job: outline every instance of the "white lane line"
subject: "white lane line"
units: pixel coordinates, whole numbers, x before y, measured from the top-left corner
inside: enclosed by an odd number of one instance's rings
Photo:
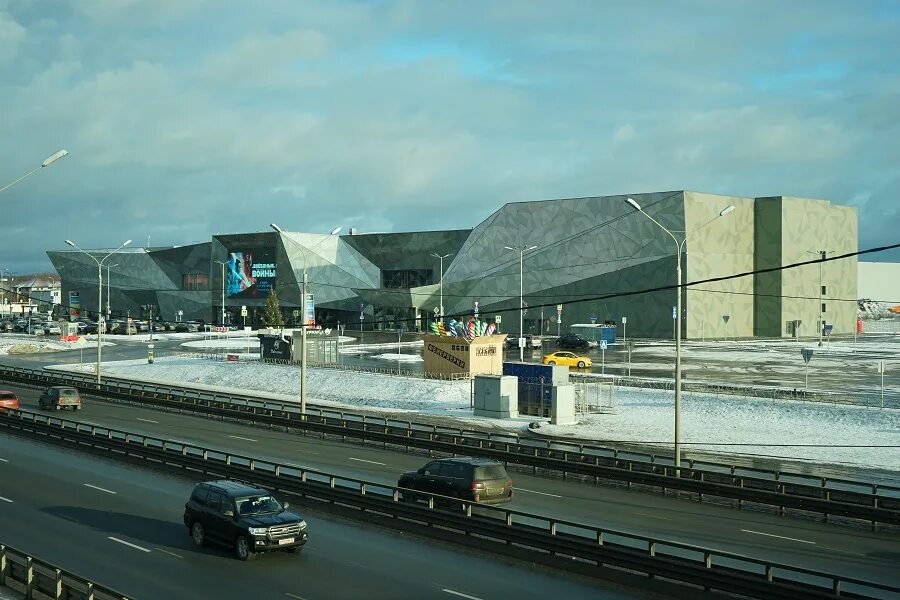
[[[151,550],[131,543],[111,536],[109,536],[108,539],[144,552],[150,554]]]
[[[301,597],[301,596],[286,592],[285,595],[288,597],[298,600],[305,600],[305,598]]]
[[[259,440],[238,436],[232,435],[228,435],[227,437],[240,440],[252,442],[256,442]]]
[[[460,592],[450,589],[445,588],[441,590],[446,593],[471,600],[482,600],[481,598]]]
[[[85,483],[84,486],[100,491],[111,494],[117,494],[117,492],[100,487],[92,485],[92,484]]]
[[[378,465],[385,466],[386,466],[386,464],[381,462],[374,461],[356,458],[350,457],[347,458],[350,460]]]
[[[8,459],[0,458],[0,462],[8,463],[9,462]]]
[[[3,501],[9,503],[13,503],[13,500],[0,496],[0,501]]]
[[[663,520],[672,520],[671,518],[654,514],[638,512],[636,512],[633,514],[645,517],[658,519]]]
[[[136,420],[149,423],[159,424],[159,422],[155,420],[141,418],[137,417]]]
[[[742,532],[771,537],[783,539],[798,542],[807,544],[816,545],[816,542],[794,538],[772,534],[750,530],[742,529]]]
[[[183,558],[183,556],[173,552],[168,551],[162,548],[156,547],[154,547],[154,549],[160,552],[173,556],[177,558]]]
[[[514,490],[518,491],[531,493],[548,496],[558,498],[564,497],[559,495],[554,494],[537,491],[527,489],[518,487],[515,487]]]

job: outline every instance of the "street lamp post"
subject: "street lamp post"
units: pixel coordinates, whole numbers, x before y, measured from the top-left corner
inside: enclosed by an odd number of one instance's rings
[[[304,251],[303,256],[303,277],[301,307],[302,312],[301,327],[301,354],[300,361],[301,365],[300,382],[300,409],[301,415],[305,415],[306,411],[306,398],[307,344],[306,316],[307,302],[307,287],[308,283],[307,274],[307,258],[306,253],[308,249],[299,244]],[[273,223],[269,226],[278,233],[283,235],[284,231],[277,224]],[[342,228],[339,226],[330,231],[330,235],[337,235]]]
[[[505,249],[520,252],[520,312],[520,322],[518,343],[520,358],[520,362],[524,362],[524,316],[523,273],[523,267],[524,253],[537,248],[539,246],[531,246],[524,245],[520,246],[504,246]]]
[[[107,287],[106,310],[106,316],[107,322],[111,317],[111,309],[110,305],[111,291],[111,280],[110,269],[119,266],[119,263],[114,265],[107,265]]]
[[[49,166],[64,156],[68,155],[68,150],[59,150],[44,160],[40,166],[23,175],[15,180],[9,183],[2,188],[0,188],[0,192],[2,192],[28,177],[41,169]]]
[[[449,253],[444,255],[440,255],[435,253],[431,253],[431,256],[439,259],[440,263],[440,270],[439,287],[440,291],[439,310],[440,312],[439,317],[442,322],[444,314],[443,297],[443,259],[453,255],[453,253]]]
[[[682,252],[687,239],[717,219],[734,211],[735,207],[730,205],[721,210],[716,217],[699,226],[693,231],[685,235],[680,242],[672,232],[643,210],[638,202],[628,196],[625,202],[649,219],[669,235],[674,240],[676,251],[676,309],[675,318],[676,322],[675,349],[675,381],[674,450],[675,476],[680,476],[681,451],[680,444],[680,415],[682,371],[681,366],[681,329],[682,307]]]
[[[131,243],[131,239],[126,241],[99,261],[91,254],[82,249],[70,240],[65,240],[65,243],[94,260],[98,267],[98,303],[97,312],[98,316],[97,331],[97,351],[96,374],[96,379],[98,386],[101,382],[101,372],[102,334],[103,328],[100,326],[106,323],[101,323],[102,317],[102,273],[103,263],[111,256],[123,248]]]
[[[214,262],[220,264],[222,267],[222,283],[221,306],[221,324],[224,328],[225,324],[225,270],[226,262],[222,261],[215,260]]]

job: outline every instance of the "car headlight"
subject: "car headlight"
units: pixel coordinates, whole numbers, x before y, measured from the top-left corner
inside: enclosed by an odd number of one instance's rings
[[[301,520],[299,524],[300,529],[301,531],[306,529],[307,525],[306,521],[305,520]]]
[[[266,527],[256,528],[252,527],[248,529],[251,535],[264,535],[268,532]]]

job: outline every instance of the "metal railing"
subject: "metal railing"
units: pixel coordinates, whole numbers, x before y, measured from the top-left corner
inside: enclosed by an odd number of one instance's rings
[[[615,571],[759,599],[848,598],[900,598],[898,587],[793,566],[737,554],[703,548],[650,536],[644,536],[501,507],[475,505],[469,501],[406,489],[206,447],[12,409],[0,415],[0,426],[14,433],[41,437],[43,441],[91,451],[120,459],[150,462],[162,468],[200,472],[206,475],[238,479],[304,498],[308,502],[396,529],[409,529],[418,533],[463,544],[475,544],[479,549],[601,577]]]
[[[688,460],[677,475],[671,458],[574,443],[521,437],[516,434],[488,433],[343,412],[332,409],[309,407],[306,415],[301,415],[296,404],[187,388],[129,382],[108,378],[99,387],[87,376],[61,376],[51,372],[0,367],[0,379],[19,376],[27,381],[47,384],[64,382],[78,387],[87,394],[248,423],[302,430],[328,437],[372,442],[406,449],[489,457],[511,464],[561,473],[563,478],[573,475],[623,483],[630,488],[635,485],[694,493],[702,501],[705,496],[732,499],[740,509],[746,503],[776,507],[781,514],[790,509],[863,520],[875,523],[900,524],[900,487],[813,475],[764,470]]]
[[[131,597],[106,587],[14,548],[0,543],[0,587],[6,587],[22,595],[27,600],[39,597],[47,597],[57,600],[127,600]]]

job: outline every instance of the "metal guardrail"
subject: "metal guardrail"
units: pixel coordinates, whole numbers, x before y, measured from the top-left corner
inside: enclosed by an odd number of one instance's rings
[[[106,587],[9,546],[0,543],[0,587],[6,587],[22,595],[27,600],[35,598],[37,594],[57,600],[127,600],[131,597]]]
[[[613,571],[759,599],[854,598],[900,598],[900,587],[846,577],[726,552],[499,507],[476,505],[464,500],[435,495],[205,447],[23,411],[10,410],[0,414],[0,426],[18,434],[41,437],[45,441],[91,451],[121,459],[136,460],[179,471],[188,470],[215,476],[242,480],[303,498],[307,501],[397,529],[411,529],[419,533],[459,543],[477,545],[480,549],[596,576],[612,575]]]
[[[490,457],[508,463],[560,472],[565,477],[570,474],[621,482],[630,487],[634,484],[693,493],[702,501],[704,495],[735,500],[739,508],[746,502],[776,507],[782,515],[787,508],[861,520],[877,523],[900,524],[900,487],[775,472],[765,478],[765,471],[691,461],[676,474],[672,460],[651,456],[649,461],[628,457],[631,453],[586,445],[525,438],[512,434],[491,434],[348,413],[320,408],[310,408],[304,417],[295,403],[268,401],[253,397],[202,391],[182,387],[135,383],[109,378],[99,386],[87,376],[64,376],[48,371],[0,367],[0,377],[47,384],[60,382],[78,386],[85,393],[245,422],[305,430],[323,435],[423,450]]]

